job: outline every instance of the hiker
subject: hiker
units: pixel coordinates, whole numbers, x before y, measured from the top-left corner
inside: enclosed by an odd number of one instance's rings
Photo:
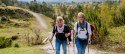
[[[50,40],[51,42],[55,34],[56,39],[55,42],[56,51],[56,54],[60,54],[60,46],[62,45],[63,50],[64,54],[67,54],[67,40],[68,42],[67,37],[69,40],[70,41],[71,41],[70,36],[70,27],[64,24],[64,21],[62,17],[60,16],[58,16],[56,20],[56,24],[54,26],[53,31],[52,34],[53,32],[51,39]]]
[[[77,16],[78,22],[76,22],[74,26],[75,40],[76,45],[77,49],[77,54],[85,54],[85,50],[87,45],[90,44],[91,44],[91,36],[92,32],[91,31],[90,24],[85,20],[85,16],[84,13],[80,12],[79,12]]]

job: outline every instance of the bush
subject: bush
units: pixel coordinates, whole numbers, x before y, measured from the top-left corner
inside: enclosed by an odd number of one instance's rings
[[[19,9],[14,9],[3,7],[4,8],[0,8],[0,16],[5,15],[6,16],[10,16],[8,17],[16,19],[21,18],[19,19],[30,18],[34,16],[30,14],[26,11]]]
[[[5,26],[0,24],[0,28],[4,28]]]
[[[12,42],[11,38],[0,37],[0,48],[4,48],[9,47],[11,46]]]
[[[121,16],[115,15],[115,13],[112,19],[113,21],[113,26],[117,26],[115,27],[119,26],[124,25],[124,18]]]
[[[12,40],[16,40],[20,37],[16,35],[15,35],[11,37]]]
[[[43,43],[44,45],[43,40],[45,37],[41,35],[41,33],[40,29],[30,29],[33,31],[34,35],[32,36],[30,36],[30,33],[26,33],[25,35],[20,37],[20,38],[25,40],[25,41],[28,46],[37,45],[43,45]]]
[[[17,47],[18,49],[19,45],[20,44],[15,43],[15,46],[13,47]]]

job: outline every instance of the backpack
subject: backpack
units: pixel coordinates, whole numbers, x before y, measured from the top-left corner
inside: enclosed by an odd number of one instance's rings
[[[91,38],[93,38],[94,34],[95,27],[93,26],[95,25],[90,24],[91,29],[92,33]]]
[[[68,32],[66,31],[68,28],[71,33],[70,28],[70,27],[66,25],[64,25],[64,28],[63,33],[58,33],[57,28],[57,26],[55,26],[55,31],[56,35],[55,33],[56,38],[62,41],[65,40],[67,40],[67,37],[66,39],[65,34]],[[72,35],[68,36],[68,40],[71,41],[71,36]]]
[[[92,33],[91,38],[93,38],[93,34],[95,34],[93,32],[95,28],[91,23],[90,25],[91,31]],[[87,40],[89,35],[88,34],[88,30],[87,30],[88,28],[88,22],[85,22],[86,26],[85,24],[86,31],[87,29],[86,37],[87,35]],[[79,26],[77,21],[77,30],[76,34],[78,35],[78,28]],[[77,37],[79,39],[84,40],[84,39]]]
[[[77,34],[77,38],[81,40],[85,40],[85,39],[88,39],[88,30],[87,30],[88,23],[85,21],[83,26],[84,26],[84,28],[83,27],[82,28],[79,26],[79,23],[77,22],[77,32],[76,33]],[[81,33],[81,31],[87,34],[83,34],[83,33]],[[85,29],[87,32],[84,32]],[[78,30],[80,28],[80,31]],[[81,30],[82,29],[82,30]],[[84,36],[83,36],[84,35]]]

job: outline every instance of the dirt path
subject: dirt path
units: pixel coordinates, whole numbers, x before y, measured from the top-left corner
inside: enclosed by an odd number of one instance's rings
[[[35,13],[31,11],[27,10],[28,12],[34,16],[41,27],[42,28],[47,29],[48,28],[46,23],[44,22],[46,21],[42,19],[44,18],[40,18],[42,17],[37,13]]]
[[[54,51],[52,46],[53,44],[55,50],[55,37],[52,42],[52,45],[50,43],[44,46],[41,46],[40,48],[45,50],[46,52],[47,50],[47,54],[54,54]],[[68,46],[67,49],[68,50],[67,53],[70,54],[77,54],[77,50],[75,45],[75,47],[73,47],[73,44],[69,45],[66,46]],[[88,52],[88,46],[86,49],[86,54],[99,54],[101,53],[96,49],[89,48],[89,53]],[[61,50],[60,53],[63,54],[63,51],[61,46]]]

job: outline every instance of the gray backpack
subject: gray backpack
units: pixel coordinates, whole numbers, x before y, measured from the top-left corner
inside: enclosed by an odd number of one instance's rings
[[[85,25],[80,26],[78,22],[77,23],[77,33],[76,31],[77,38],[83,40],[88,39],[88,29],[87,31],[88,27],[88,22],[86,20],[83,24]]]

